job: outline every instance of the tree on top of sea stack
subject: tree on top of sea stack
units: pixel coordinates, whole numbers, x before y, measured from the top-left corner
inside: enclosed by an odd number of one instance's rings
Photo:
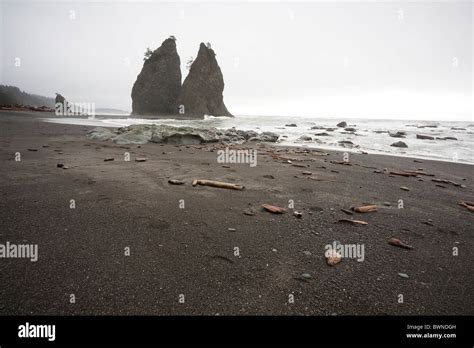
[[[171,115],[176,113],[176,103],[180,92],[181,84],[181,78],[180,59],[176,47],[176,38],[171,37],[163,41],[162,45],[150,54],[147,50],[143,67],[134,84],[131,95],[132,99],[132,114],[143,115]]]
[[[212,49],[203,43],[201,43],[197,57],[192,64],[188,75],[183,83],[177,105],[178,113],[193,117],[201,117],[205,115],[222,116],[232,116],[225,106],[223,99],[224,82],[222,73],[215,57],[216,55]]]

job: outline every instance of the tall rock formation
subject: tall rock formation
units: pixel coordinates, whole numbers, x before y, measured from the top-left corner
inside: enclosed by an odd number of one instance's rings
[[[132,114],[143,115],[168,115],[177,114],[176,110],[177,100],[180,93],[181,83],[180,59],[176,49],[175,38],[167,38],[158,49],[153,52],[149,58],[145,61],[142,69],[132,89]]]
[[[181,88],[181,92],[177,102],[177,113],[186,116],[197,117],[201,117],[205,115],[222,116],[232,116],[226,107],[223,101],[223,94],[224,86],[223,75],[215,57],[214,51],[201,42],[197,57],[191,66],[190,71]]]

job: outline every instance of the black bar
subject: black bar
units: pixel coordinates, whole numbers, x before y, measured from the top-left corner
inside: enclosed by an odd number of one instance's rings
[[[394,344],[427,345],[431,346],[440,344],[473,346],[474,338],[473,332],[474,316],[400,316],[378,317],[358,316],[322,317],[159,317],[79,316],[66,317],[50,316],[2,316],[0,320],[0,344],[2,348],[18,344],[110,344],[177,344],[223,344],[227,343],[288,344],[302,343],[315,344]],[[55,325],[55,340],[50,343],[47,338],[19,338],[19,325],[28,323],[37,325]],[[457,337],[427,338],[408,338],[407,334],[430,334],[455,334]],[[407,329],[409,324],[420,329]],[[433,325],[447,325],[444,329]]]

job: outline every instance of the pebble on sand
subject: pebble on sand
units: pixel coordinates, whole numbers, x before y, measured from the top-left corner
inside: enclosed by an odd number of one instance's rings
[[[334,266],[342,261],[342,258],[340,254],[334,250],[328,250],[326,253],[327,264],[330,266]]]
[[[171,179],[169,179],[168,182],[170,184],[177,185],[181,185],[185,184],[185,182],[181,180]]]
[[[256,211],[254,209],[250,208],[246,209],[244,211],[245,216],[246,215],[251,216],[255,215]]]

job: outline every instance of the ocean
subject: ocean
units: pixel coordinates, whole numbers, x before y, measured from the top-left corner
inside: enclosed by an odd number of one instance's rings
[[[279,144],[284,145],[305,147],[352,152],[362,152],[455,162],[474,164],[474,122],[452,121],[436,121],[364,119],[345,119],[306,117],[276,116],[237,116],[233,118],[225,117],[206,117],[202,120],[147,119],[129,118],[119,115],[98,115],[93,118],[50,118],[45,120],[49,122],[86,125],[102,127],[122,127],[134,124],[163,124],[175,126],[188,126],[202,128],[214,127],[220,129],[234,128],[244,130],[254,130],[258,132],[270,131],[280,135]],[[343,128],[335,126],[341,121],[347,121],[347,127],[356,128],[355,133],[348,132]],[[408,148],[400,148],[389,145],[398,141],[402,141],[407,144]],[[388,133],[405,132],[406,136],[402,138],[391,137]],[[432,136],[436,140],[417,139],[416,134]],[[453,137],[458,140],[440,140],[435,137]],[[318,133],[327,133],[327,136],[317,136]],[[301,140],[302,136],[312,138],[307,140]],[[296,127],[285,126],[296,123]],[[335,130],[329,131],[323,128],[331,128]],[[339,141],[353,142],[343,144]],[[322,129],[310,129],[318,126]]]

